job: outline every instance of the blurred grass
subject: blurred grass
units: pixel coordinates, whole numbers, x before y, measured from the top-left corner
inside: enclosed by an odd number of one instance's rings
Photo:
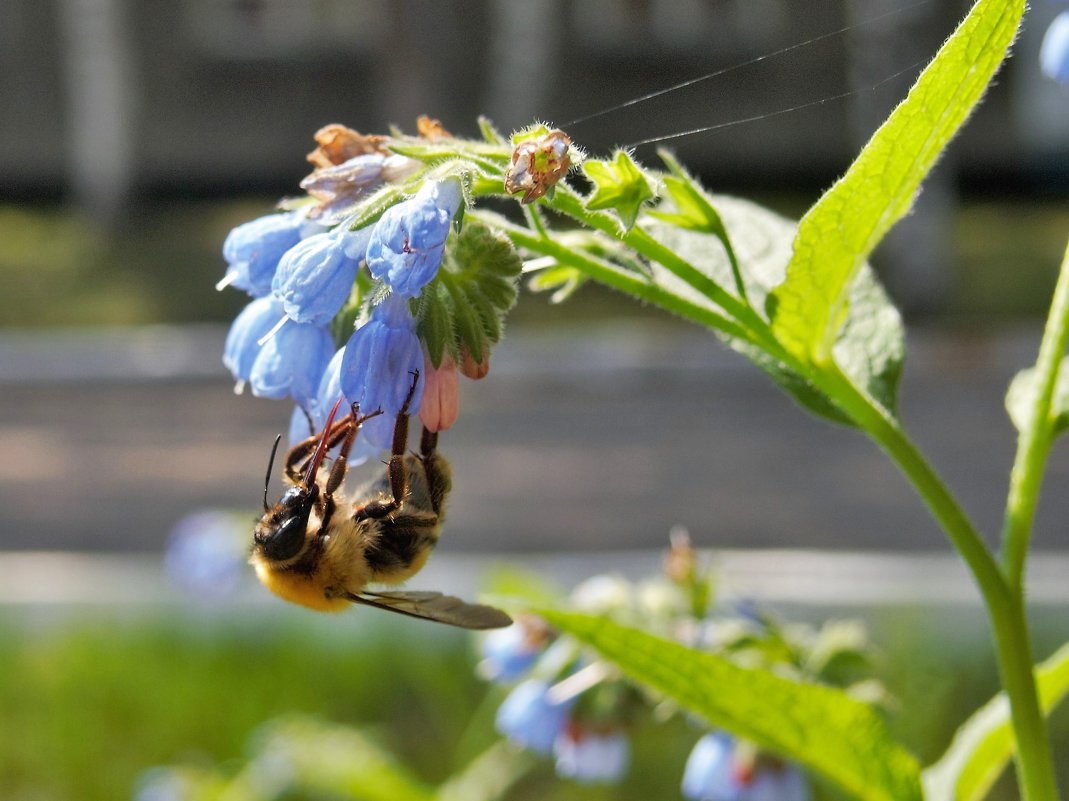
[[[7,612],[0,620],[0,791],[5,801],[100,801],[129,798],[137,777],[150,766],[174,763],[234,771],[248,755],[247,747],[259,726],[275,717],[301,714],[368,729],[424,782],[437,784],[493,742],[492,717],[504,691],[475,679],[472,641],[464,634],[413,622],[357,615],[322,617],[272,608],[267,616],[214,615],[84,614],[41,623]],[[873,617],[874,639],[885,647],[881,671],[899,702],[891,717],[894,730],[927,762],[939,755],[954,728],[995,690],[994,668],[977,611],[892,609]],[[509,799],[624,799],[677,798],[683,764],[701,729],[677,717],[665,724],[645,723],[633,733],[635,762],[625,782],[613,788],[587,788],[556,780],[546,759],[511,791]],[[1069,781],[1069,716],[1062,709],[1052,727],[1064,784]],[[1052,648],[1060,635],[1063,610],[1046,610],[1038,624],[1041,654]],[[1012,783],[1003,782],[995,799],[1014,798]],[[836,797],[823,789],[817,798]]]
[[[60,326],[126,325],[178,322],[229,321],[244,304],[245,296],[236,291],[215,292],[214,285],[224,272],[220,246],[231,227],[272,211],[272,200],[251,198],[233,202],[184,200],[138,207],[116,231],[105,232],[95,228],[87,218],[60,206],[0,206],[0,287],[5,297],[0,309],[0,327],[28,328]],[[968,202],[957,212],[953,232],[957,292],[946,312],[954,317],[981,320],[993,315],[1015,316],[1044,314],[1069,229],[1069,202]],[[521,303],[510,319],[514,323],[549,324],[584,317],[632,316],[643,311],[632,301],[603,288],[587,286],[565,307],[552,307],[543,299]],[[765,198],[769,205],[789,213],[805,206],[799,197]]]

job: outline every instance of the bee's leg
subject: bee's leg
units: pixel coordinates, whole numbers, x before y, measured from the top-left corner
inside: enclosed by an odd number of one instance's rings
[[[394,429],[391,456],[387,470],[392,498],[385,501],[372,501],[356,510],[354,514],[354,519],[381,518],[391,514],[401,507],[408,492],[408,478],[405,463],[405,454],[407,447],[409,414],[408,409],[419,380],[419,370],[413,372],[413,380],[404,404],[397,416]]]
[[[339,453],[333,464],[324,489],[324,493],[329,499],[344,480],[348,467],[348,456],[355,442],[356,437],[361,426],[366,420],[382,414],[382,410],[360,416],[358,404],[352,404],[350,416],[345,420],[349,425],[344,438],[341,442]]]
[[[423,427],[420,444],[420,455],[427,481],[431,504],[435,513],[441,518],[444,500],[451,488],[451,478],[447,468],[443,468],[442,459],[437,452],[438,433]]]
[[[424,426],[421,434],[420,451],[421,455],[425,458],[434,452],[437,447],[438,433],[431,431]]]
[[[322,435],[313,434],[312,436],[294,445],[287,454],[285,466],[285,472],[290,481],[295,484],[299,482],[312,458]],[[351,417],[347,417],[333,425],[327,439],[327,448],[331,449],[345,438]]]

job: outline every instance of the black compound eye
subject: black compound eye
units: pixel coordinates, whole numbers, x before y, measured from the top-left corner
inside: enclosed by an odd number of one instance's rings
[[[306,515],[287,518],[280,523],[277,529],[270,534],[262,544],[265,555],[269,558],[275,560],[287,560],[296,555],[301,549],[304,543],[307,526],[307,513]]]

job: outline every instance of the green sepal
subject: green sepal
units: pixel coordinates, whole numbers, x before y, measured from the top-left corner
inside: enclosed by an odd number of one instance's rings
[[[540,139],[550,133],[553,129],[546,124],[539,122],[513,132],[510,138],[513,148],[523,142],[527,141]]]
[[[495,344],[500,341],[503,327],[502,315],[491,300],[488,294],[475,284],[465,284],[462,288],[466,299],[476,314],[481,325],[481,331],[486,341],[490,344]]]
[[[648,215],[685,229],[714,235],[721,240],[730,261],[737,291],[742,298],[746,298],[745,287],[737,259],[725,226],[711,200],[700,185],[668,151],[660,150],[658,154],[672,173],[664,177],[663,182],[667,196],[675,206],[675,212],[651,210]]]
[[[406,199],[409,195],[408,184],[386,184],[359,203],[353,216],[346,220],[343,224],[349,231],[356,231],[364,228],[374,223],[392,206]]]
[[[528,288],[534,292],[552,291],[550,302],[554,304],[562,303],[570,297],[585,283],[587,279],[584,273],[575,267],[557,265],[537,271],[528,279]]]
[[[465,350],[469,353],[475,362],[481,362],[484,357],[484,342],[481,321],[477,312],[470,303],[464,290],[454,282],[450,280],[445,280],[451,305],[455,339],[451,344],[455,354]]]
[[[481,134],[487,143],[493,145],[503,145],[507,144],[507,140],[495,127],[488,117],[483,116],[479,116],[477,122]]]
[[[612,210],[618,215],[626,231],[633,226],[644,203],[655,197],[654,184],[642,171],[626,151],[618,150],[612,161],[588,160],[583,163],[583,170],[594,185],[594,192],[584,201],[588,210]]]
[[[451,238],[438,274],[421,295],[416,310],[418,335],[426,343],[428,356],[435,367],[439,367],[446,351],[457,361],[466,350],[475,361],[482,361],[489,349],[501,339],[504,316],[514,305],[518,296],[516,284],[523,265],[510,240],[479,222],[469,221],[460,233]]]
[[[726,234],[721,221],[712,206],[700,196],[692,184],[675,176],[669,175],[664,177],[663,182],[667,196],[674,204],[675,210],[670,212],[654,210],[649,211],[649,216],[667,222],[684,229],[713,234],[723,239]]]
[[[416,139],[406,138],[402,140],[392,140],[389,144],[390,151],[430,165],[437,165],[444,162],[456,161],[468,166],[474,166],[487,173],[499,175],[504,165],[510,156],[504,149],[466,140],[447,139],[432,142]]]
[[[454,326],[448,292],[440,281],[436,279],[429,284],[420,295],[414,312],[417,322],[417,335],[425,344],[428,357],[434,369],[440,367],[448,346],[451,354],[455,356],[455,351],[452,346]]]

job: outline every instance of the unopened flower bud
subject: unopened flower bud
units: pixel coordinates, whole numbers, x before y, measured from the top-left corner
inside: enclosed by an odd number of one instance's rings
[[[489,373],[489,352],[485,351],[481,361],[476,361],[472,356],[468,349],[464,346],[461,353],[461,362],[459,366],[460,372],[471,380],[478,380],[483,378]]]
[[[436,432],[448,429],[455,423],[458,414],[459,394],[456,364],[450,355],[445,353],[441,365],[437,368],[432,367],[429,356],[424,355],[424,385],[423,396],[420,407],[420,418],[423,424],[429,431]]]

